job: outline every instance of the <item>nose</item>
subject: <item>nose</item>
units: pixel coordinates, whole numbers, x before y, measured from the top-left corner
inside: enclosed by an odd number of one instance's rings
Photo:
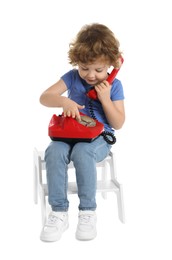
[[[90,71],[89,71],[87,75],[88,78],[90,79],[94,79],[95,77],[94,72]]]

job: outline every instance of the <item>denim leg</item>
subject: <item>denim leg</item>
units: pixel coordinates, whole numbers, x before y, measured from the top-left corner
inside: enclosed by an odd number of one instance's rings
[[[68,165],[70,161],[70,157],[71,147],[69,144],[62,142],[54,141],[50,143],[45,152],[46,170],[47,175],[48,195],[48,199],[49,203],[51,206],[53,211],[67,211],[69,206],[69,202],[67,198],[68,174],[67,176],[67,173]]]
[[[71,155],[71,160],[73,161],[76,171],[76,177],[78,189],[78,196],[80,200],[79,209],[80,210],[95,210],[97,206],[96,203],[96,190],[97,178],[96,163],[102,161],[109,153],[111,146],[106,142],[102,136],[90,143],[82,142],[75,144],[72,150]]]

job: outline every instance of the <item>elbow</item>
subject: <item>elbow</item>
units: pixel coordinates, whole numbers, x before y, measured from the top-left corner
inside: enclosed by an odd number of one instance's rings
[[[118,122],[114,125],[114,129],[117,130],[121,129],[123,127],[125,120],[125,118],[124,118]]]
[[[122,128],[123,124],[122,124],[115,126],[114,130],[115,129],[116,130],[120,130]]]
[[[118,124],[120,125],[117,125],[113,128],[116,130],[118,130],[122,128],[123,124]]]
[[[45,98],[44,94],[42,94],[39,99],[40,104],[44,105],[45,107],[46,105]]]
[[[43,106],[43,103],[42,94],[39,99],[39,101]]]

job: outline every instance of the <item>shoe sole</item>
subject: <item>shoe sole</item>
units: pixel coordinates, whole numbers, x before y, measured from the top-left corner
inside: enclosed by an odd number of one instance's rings
[[[61,234],[57,236],[58,235],[52,235],[48,237],[43,235],[40,236],[40,240],[44,242],[55,242],[59,240],[61,239],[59,238],[61,238],[63,233],[68,229],[69,225],[70,224],[67,224],[62,231]]]
[[[85,236],[82,235],[84,234],[78,234],[76,233],[75,237],[77,238],[75,239],[82,241],[86,241],[93,240],[97,235],[97,233],[93,233],[92,235],[85,235],[84,233]]]

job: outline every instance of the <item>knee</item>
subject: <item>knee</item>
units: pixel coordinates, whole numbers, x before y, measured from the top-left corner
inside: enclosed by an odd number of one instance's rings
[[[50,160],[54,160],[54,159],[56,160],[60,158],[64,158],[68,157],[68,152],[67,145],[66,143],[62,143],[54,141],[53,140],[47,148],[45,152],[45,161]]]
[[[45,151],[45,158],[49,157],[50,156],[57,154],[59,150],[58,147],[57,143],[55,142],[51,142]]]
[[[87,143],[79,143],[77,144],[73,147],[73,149],[71,155],[71,160],[74,161],[82,162],[84,159],[84,161],[90,158],[95,159],[95,154],[93,150],[91,149],[90,148],[89,144]]]

